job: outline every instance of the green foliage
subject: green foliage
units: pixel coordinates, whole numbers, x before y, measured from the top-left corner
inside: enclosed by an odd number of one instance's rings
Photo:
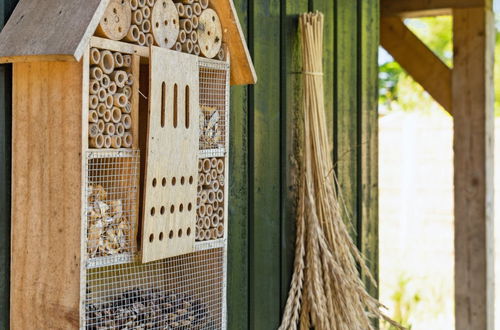
[[[422,299],[421,294],[417,291],[413,293],[409,286],[411,280],[408,276],[400,275],[398,279],[397,286],[392,296],[393,308],[393,312],[392,319],[408,329],[412,329],[412,325],[410,321],[412,315],[416,310],[418,306]],[[393,326],[386,322],[383,321],[382,328],[386,330],[397,330],[397,328]]]

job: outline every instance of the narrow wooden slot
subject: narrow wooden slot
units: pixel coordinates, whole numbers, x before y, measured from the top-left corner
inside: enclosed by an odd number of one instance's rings
[[[166,102],[166,84],[164,81],[162,84],[161,107],[161,127],[163,128],[165,125],[165,120]]]
[[[174,84],[174,90],[173,109],[173,127],[176,128],[177,128],[177,123],[178,115],[177,117],[178,111],[178,95],[177,84]]]
[[[189,128],[189,112],[190,108],[189,101],[189,85],[186,85],[185,90],[185,127],[188,128]]]

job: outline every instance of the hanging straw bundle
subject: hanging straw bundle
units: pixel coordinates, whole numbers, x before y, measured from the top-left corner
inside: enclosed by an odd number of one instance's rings
[[[293,276],[280,330],[313,328],[319,330],[348,330],[373,329],[370,319],[372,317],[388,319],[380,312],[381,304],[367,293],[358,272],[357,265],[374,282],[359,251],[351,239],[343,219],[338,195],[335,189],[336,181],[332,170],[333,164],[330,155],[324,105],[322,67],[323,25],[323,13],[308,13],[300,16],[301,41],[303,64],[303,95],[304,127],[303,153],[300,164],[299,188],[296,223],[297,233]]]

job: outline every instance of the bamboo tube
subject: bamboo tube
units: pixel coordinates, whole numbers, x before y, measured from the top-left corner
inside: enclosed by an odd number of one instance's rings
[[[124,59],[122,54],[119,52],[114,52],[113,54],[116,68],[123,67],[124,63]]]
[[[132,62],[132,56],[130,55],[124,55],[123,58],[124,58],[124,62],[123,66],[126,68],[129,68],[131,66]]]
[[[184,5],[188,5],[193,3],[195,1],[193,0],[182,0],[182,2]]]
[[[89,93],[92,95],[94,95],[98,93],[100,86],[99,81],[95,79],[91,79],[89,82]]]
[[[213,240],[217,239],[217,230],[215,228],[211,228],[209,232],[210,232],[210,238],[208,239]]]
[[[99,128],[97,124],[90,124],[88,129],[89,137],[95,137],[100,134]]]
[[[122,70],[118,70],[111,73],[110,77],[116,84],[118,88],[123,88],[125,85],[128,79],[128,77],[127,72],[126,72]]]
[[[139,7],[143,7],[147,4],[146,0],[138,0],[138,3]]]
[[[200,237],[200,231],[197,226],[195,233],[195,239],[196,241],[200,241],[201,240]]]
[[[209,5],[209,0],[199,0],[200,5],[202,8],[203,9],[207,9]]]
[[[221,61],[224,61],[225,59],[225,51],[223,47],[221,47],[218,52],[217,55],[217,59]]]
[[[147,33],[146,36],[146,42],[148,46],[154,45],[154,37],[152,33]]]
[[[133,24],[130,28],[125,39],[127,41],[134,42],[138,42],[139,40],[140,30],[137,25]]]
[[[218,159],[217,162],[216,166],[217,172],[218,174],[222,174],[224,171],[224,161],[222,159]]]
[[[203,227],[205,230],[210,228],[211,220],[209,216],[205,216],[204,218]]]
[[[216,199],[216,194],[213,190],[209,190],[211,191],[208,191],[208,197],[207,199],[209,203],[213,203]]]
[[[105,123],[103,119],[99,119],[98,123],[97,123],[99,131],[101,134],[104,133],[105,125]]]
[[[104,135],[104,148],[105,148],[109,149],[111,146],[111,137],[106,135],[105,137]]]
[[[103,117],[106,110],[107,109],[105,104],[103,103],[99,103],[96,110],[99,118],[102,118]]]
[[[132,14],[132,24],[136,25],[139,27],[143,22],[144,21],[143,14],[142,10],[135,10]]]
[[[101,51],[101,56],[99,64],[99,66],[103,72],[103,73],[108,74],[110,74],[114,69],[115,64],[113,54],[110,52],[112,51],[105,50]]]
[[[190,19],[192,20],[192,25],[194,30],[198,28],[199,24],[199,18],[198,16],[194,16]]]
[[[184,43],[182,45],[182,50],[187,53],[192,53],[193,49],[193,42],[189,39]]]
[[[218,191],[220,187],[219,188],[219,184],[218,180],[213,180],[212,183],[212,188],[214,191]]]
[[[104,122],[108,123],[109,122],[111,121],[111,110],[109,109],[107,109],[104,114],[103,118]]]
[[[123,124],[122,123],[118,123],[116,124],[115,125],[115,134],[121,137],[123,137],[125,133],[125,129]]]
[[[120,122],[122,116],[120,108],[116,107],[113,107],[111,111],[111,121],[116,124]]]
[[[107,123],[105,126],[104,134],[106,135],[110,135],[110,136],[115,134],[115,125],[112,123]]]
[[[213,206],[210,204],[206,204],[206,215],[208,216],[212,216],[213,214]]]
[[[200,204],[198,208],[198,212],[197,212],[200,217],[204,217],[206,215],[206,211],[205,204]]]
[[[90,64],[93,65],[98,65],[100,61],[100,54],[99,50],[95,48],[91,48],[90,53]]]
[[[210,159],[207,158],[203,160],[203,172],[205,173],[209,173],[209,172],[211,168],[211,163]]]
[[[198,39],[198,35],[196,31],[192,31],[190,34],[190,40],[194,43],[192,44],[197,43]]]
[[[106,88],[100,87],[97,94],[98,99],[100,102],[104,102],[105,101],[107,96],[107,93],[105,89]]]
[[[181,30],[179,31],[178,40],[181,44],[185,42],[187,38],[187,35],[185,31],[183,30]]]
[[[214,214],[217,214],[217,210],[219,209],[219,202],[216,200],[212,203],[213,209]]]
[[[90,72],[90,78],[99,81],[102,79],[103,73],[102,69],[100,67],[96,66],[95,67],[91,67]]]
[[[212,181],[212,177],[210,173],[205,173],[205,185],[211,185]]]
[[[147,4],[149,7],[153,7],[155,4],[155,0],[147,0]]]
[[[216,182],[217,175],[218,177],[217,170],[214,168],[213,167],[210,171],[210,174],[214,182],[215,180]]]
[[[103,148],[104,144],[104,138],[102,134],[99,134],[95,137],[93,137],[91,138],[89,143],[92,148],[96,148],[99,149]]]
[[[197,192],[198,194],[201,193],[201,192],[203,189],[201,184],[198,184],[197,187]],[[197,201],[199,198],[200,197],[197,197]]]
[[[96,110],[90,110],[89,112],[88,119],[89,117],[89,122],[93,123],[97,123],[99,119],[99,118],[98,114]]]
[[[122,113],[126,113],[130,114],[131,112],[131,103],[129,102],[127,102],[126,106],[121,108],[122,112]]]
[[[211,161],[210,165],[211,163],[211,168],[216,168],[217,164],[217,158],[213,157],[215,158],[210,158],[210,163]]]
[[[132,135],[131,133],[127,132],[126,131],[122,139],[122,143],[123,147],[128,148],[132,147],[133,140]]]
[[[218,217],[219,215],[219,219],[222,223],[224,215],[224,210],[222,207],[218,209],[217,211]]]
[[[143,17],[145,20],[150,18],[151,14],[151,9],[148,7],[146,6],[142,8],[142,11]]]
[[[225,184],[225,178],[223,174],[220,174],[217,179],[218,179],[218,181],[220,185],[220,186],[224,186]]]
[[[121,119],[121,122],[126,130],[130,129],[132,126],[132,119],[130,115],[128,114],[124,114]]]
[[[117,86],[115,82],[111,82],[109,85],[109,86],[107,90],[109,94],[115,94],[117,91]]]
[[[206,203],[208,198],[208,194],[207,191],[202,191],[201,196],[200,194],[201,201],[202,203]]]
[[[147,33],[149,33],[151,30],[151,22],[148,20],[146,20],[142,22],[141,27],[142,32]]]
[[[185,8],[183,4],[181,3],[176,3],[175,6],[176,6],[179,17],[184,17],[185,13]]]
[[[211,227],[217,227],[219,223],[219,218],[217,214],[213,214],[211,217]]]
[[[185,5],[185,10],[184,17],[187,18],[191,18],[193,15],[193,10],[191,5]]]
[[[111,94],[107,94],[106,101],[105,99],[105,104],[107,108],[107,109],[111,109],[113,105],[114,99],[113,100],[113,95]]]
[[[114,102],[113,104],[118,107],[125,107],[128,101],[128,99],[125,94],[119,93],[115,94],[114,93],[113,99],[114,97]]]
[[[145,33],[141,31],[139,34],[139,38],[138,41],[139,45],[144,46],[146,42],[146,37]]]
[[[200,158],[198,161],[198,172],[201,172],[203,168],[203,162]]]
[[[219,224],[217,228],[217,238],[222,238],[224,235],[224,226],[223,224]]]
[[[180,42],[176,42],[174,47],[176,51],[180,51],[178,52],[182,51],[182,44]]]
[[[201,51],[200,48],[198,44],[195,44],[193,48],[193,54],[196,54],[194,55],[199,56]]]
[[[200,16],[202,11],[202,10],[201,6],[199,2],[194,2],[192,6],[193,10],[193,14],[197,16]]]
[[[105,88],[106,89],[108,88],[111,82],[109,75],[105,74],[103,74],[101,81],[101,87]]]
[[[111,138],[111,147],[114,148],[120,148],[122,144],[122,138],[120,136],[114,135]]]
[[[199,183],[202,185],[206,184],[205,183],[205,174],[201,173],[200,175],[199,173]]]
[[[184,30],[187,32],[185,33],[190,33],[192,30],[192,24],[191,20],[186,18],[187,19],[180,19],[180,29]]]
[[[130,0],[130,6],[132,10],[133,11],[137,10],[139,5],[138,2],[138,0]]]
[[[128,73],[127,76],[127,78],[126,85],[131,86],[133,85],[134,81],[134,77],[132,73]],[[130,92],[127,96],[127,98],[129,98],[131,94],[131,91],[129,87]]]
[[[216,198],[218,200],[216,201],[223,202],[224,196],[224,194],[222,190],[218,190],[216,194]]]

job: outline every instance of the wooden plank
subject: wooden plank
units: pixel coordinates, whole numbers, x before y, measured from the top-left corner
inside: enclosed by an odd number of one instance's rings
[[[297,73],[301,71],[302,63],[298,30],[298,15],[308,11],[308,0],[291,0],[281,3],[281,52],[282,56],[281,75],[281,135],[280,139],[281,161],[281,277],[281,296],[280,309],[285,307],[293,271],[293,266],[295,251],[295,232],[296,206],[298,187],[298,162],[301,152],[300,147],[303,137],[303,111],[301,107],[302,93],[302,75]]]
[[[374,278],[378,281],[378,170],[378,58],[379,36],[379,2],[375,0],[361,2],[359,27],[360,25],[360,54],[359,58],[360,68],[360,78],[359,82],[360,94],[360,118],[361,122],[360,131],[361,158],[360,169],[361,173],[359,197],[361,201],[360,218],[361,228],[358,229],[361,240],[360,249]],[[368,292],[374,297],[378,298],[378,288],[362,274]]]
[[[381,0],[381,13],[382,17],[398,16],[407,18],[410,17],[436,16],[441,15],[450,15],[453,8],[468,8],[489,6],[491,9],[491,0],[403,0],[405,1],[397,0]]]
[[[454,10],[453,34],[454,38],[453,100],[454,118],[454,177],[455,255],[455,321],[457,330],[474,329],[494,329],[494,247],[493,214],[493,155],[494,109],[493,66],[495,38],[493,13],[488,8]]]
[[[145,57],[149,58],[149,48],[147,47],[137,45],[118,41],[111,40],[103,38],[97,37],[92,37],[90,40],[90,46],[103,49],[107,49],[113,51],[117,51],[130,54],[134,54],[141,57]]]
[[[255,84],[257,81],[257,76],[252,61],[238,17],[233,0],[212,0],[210,3],[212,8],[216,11],[221,21],[223,32],[223,40],[228,46],[231,56],[231,85],[238,85]]]
[[[0,57],[9,57],[11,62],[16,60],[12,57],[23,57],[35,55],[48,56],[55,56],[54,60],[64,57],[72,56],[79,62],[86,47],[99,22],[100,18],[110,0],[90,0],[86,1],[74,0],[21,0],[0,35]],[[19,60],[27,60],[26,57]]]
[[[381,21],[381,31],[380,36],[381,40],[381,44],[408,73],[442,106],[452,114],[451,69],[444,63],[410,30],[406,26],[400,18],[383,18]]]
[[[334,157],[340,189],[346,211],[345,218],[352,223],[350,231],[355,241],[357,240],[358,224],[358,151],[360,147],[358,143],[358,76],[358,41],[357,37],[358,33],[357,14],[358,7],[357,2],[349,0],[338,0],[336,15],[336,56],[337,63],[335,76],[336,84],[336,115],[335,120],[336,126],[334,130],[336,145]]]
[[[193,252],[194,248],[196,221],[196,205],[198,175],[199,121],[199,77],[198,58],[193,56],[157,47],[151,47],[149,83],[150,88],[149,99],[149,119],[147,127],[147,144],[144,154],[146,165],[144,181],[144,193],[142,221],[142,262],[148,262],[187,253]]]
[[[36,324],[63,329],[79,327],[80,269],[81,168],[82,126],[81,120],[82,102],[82,63],[30,63],[14,65],[13,110],[12,220],[12,273],[17,275],[11,278],[11,329],[30,329]]]
[[[10,329],[9,317],[10,283],[10,258],[11,244],[10,240],[11,224],[10,214],[11,202],[11,122],[12,116],[11,105],[12,83],[12,65],[0,65],[0,167],[0,260],[0,329]],[[0,3],[0,29],[2,28],[17,4],[17,0],[2,0]]]
[[[228,324],[228,329],[248,329],[249,321],[249,289],[248,222],[248,199],[249,195],[248,186],[248,116],[248,86],[232,86],[230,100],[229,159],[228,163],[231,176],[229,183],[228,204],[228,221],[229,225],[228,246],[228,286],[227,290]],[[243,30],[246,31],[247,23],[248,0],[236,0],[235,5]]]
[[[250,91],[250,152],[249,159],[250,173],[249,177],[250,189],[249,205],[250,203],[250,247],[250,329],[274,329],[279,325],[280,315],[280,202],[280,98],[279,94],[280,88],[280,2],[275,0],[253,0],[250,6],[250,24],[249,34],[253,36],[253,48],[251,47],[258,75],[264,83],[255,85]]]

